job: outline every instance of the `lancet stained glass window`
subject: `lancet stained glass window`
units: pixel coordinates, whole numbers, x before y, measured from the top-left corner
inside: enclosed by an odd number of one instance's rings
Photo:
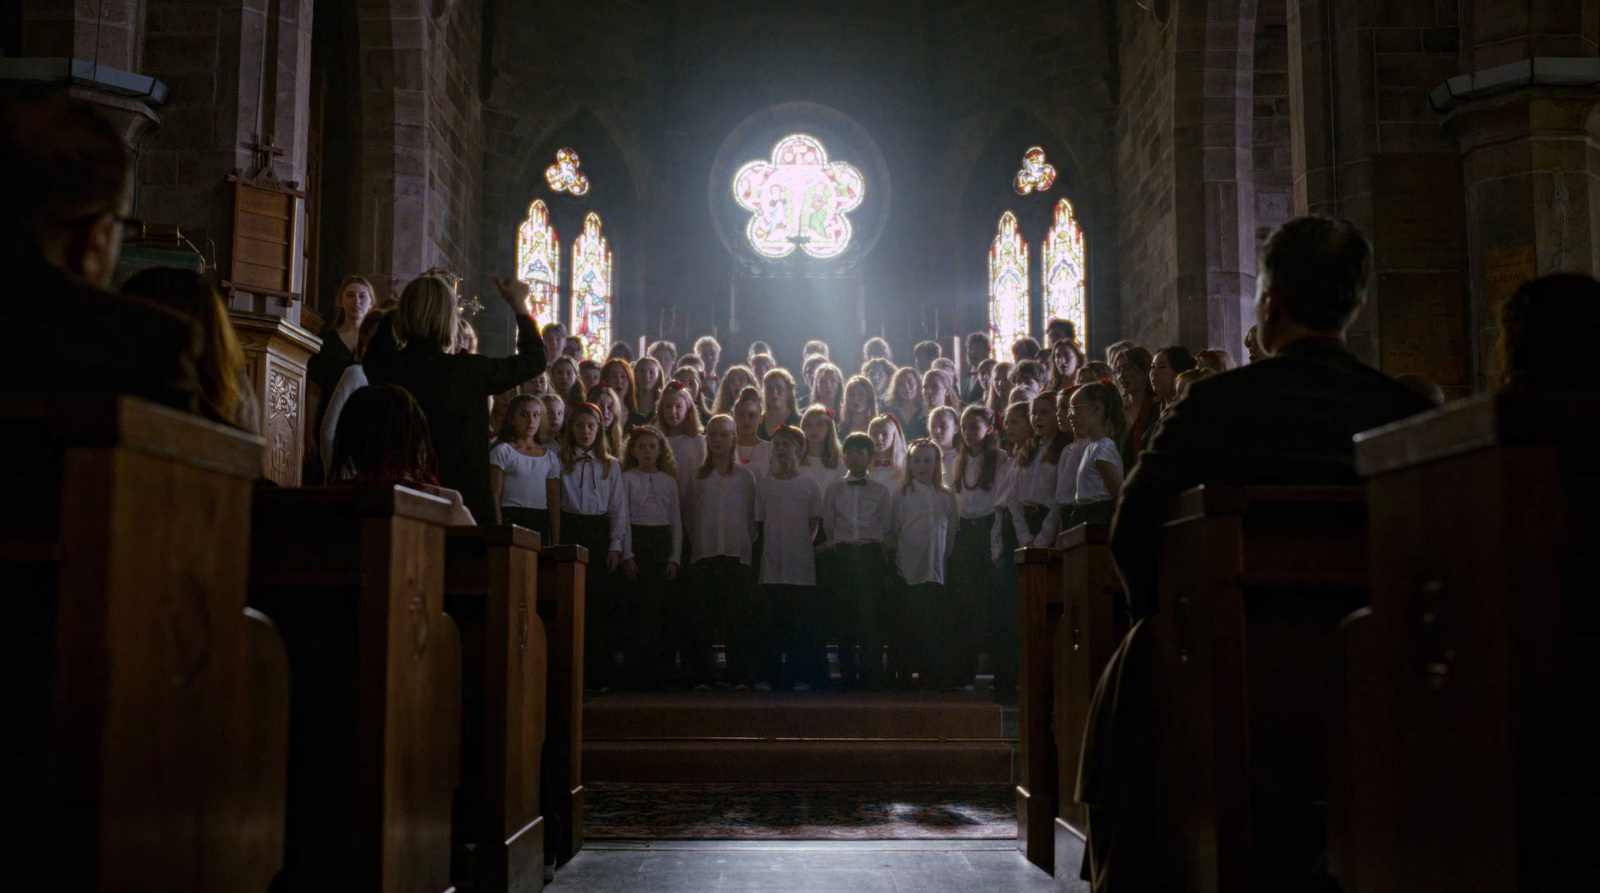
[[[1028,245],[1019,232],[1017,217],[1008,210],[1000,217],[997,234],[991,244],[989,255],[989,319],[990,335],[996,356],[1008,356],[1011,343],[1029,333],[1030,325],[1028,266]]]
[[[1072,322],[1080,339],[1084,338],[1087,331],[1084,233],[1076,220],[1072,204],[1064,198],[1056,202],[1052,225],[1042,245],[1043,309],[1046,318],[1062,318]]]
[[[530,286],[529,302],[532,315],[540,327],[557,321],[559,308],[559,287],[560,245],[557,233],[550,221],[548,207],[540,200],[534,200],[529,207],[527,219],[518,228],[517,259],[518,278]]]
[[[585,216],[583,232],[573,241],[572,301],[570,333],[582,340],[584,357],[602,359],[608,354],[611,332],[611,316],[614,278],[612,253],[602,232],[602,222],[598,214],[591,212]]]
[[[791,134],[776,142],[769,160],[753,160],[740,167],[733,177],[733,194],[740,207],[752,213],[745,232],[750,245],[758,254],[771,258],[784,258],[798,247],[813,258],[825,259],[837,257],[848,247],[853,228],[847,214],[862,205],[866,185],[861,171],[845,161],[830,161],[822,142],[807,134]]]

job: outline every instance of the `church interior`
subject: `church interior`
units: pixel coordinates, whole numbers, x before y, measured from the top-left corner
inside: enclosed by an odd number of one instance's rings
[[[1538,893],[1600,889],[1600,617],[1600,474],[1582,458],[1600,432],[1591,350],[1600,295],[1600,0],[16,0],[0,5],[0,241],[18,285],[2,305],[14,336],[0,363],[0,446],[12,471],[3,512],[6,861],[18,890],[465,893],[881,890],[1124,893]]]

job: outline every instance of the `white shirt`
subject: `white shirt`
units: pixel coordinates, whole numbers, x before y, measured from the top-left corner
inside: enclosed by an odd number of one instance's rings
[[[331,477],[331,461],[338,421],[344,405],[355,391],[369,384],[368,380],[361,365],[355,364],[346,368],[326,402],[321,430],[320,452],[325,472]]]
[[[561,464],[557,451],[548,449],[542,456],[529,456],[522,453],[509,443],[499,443],[490,453],[490,464],[502,470],[502,485],[499,506],[506,507],[548,509],[546,481],[561,478]]]
[[[995,477],[989,490],[978,489],[984,459],[980,457],[969,457],[966,467],[965,479],[962,487],[956,494],[960,515],[964,519],[975,519],[994,512],[997,507],[997,499],[1009,471],[1010,459],[1002,452],[997,461]]]
[[[591,451],[576,450],[573,469],[563,472],[561,490],[562,510],[576,514],[591,515],[605,514],[610,522],[610,538],[607,550],[620,551],[628,533],[629,521],[623,493],[620,464],[614,459],[602,460]]]
[[[798,467],[800,474],[813,480],[818,484],[819,492],[825,492],[828,485],[838,480],[843,480],[846,474],[846,469],[841,459],[834,468],[827,468],[820,458],[813,457],[808,459]]]
[[[632,526],[669,526],[671,533],[670,562],[680,563],[683,531],[678,482],[674,477],[663,472],[647,473],[637,468],[624,470],[622,480],[630,526],[622,551],[623,559],[633,559]]]
[[[770,476],[757,483],[758,498],[756,520],[763,525],[763,546],[759,582],[763,584],[776,584],[809,586],[816,584],[811,528],[812,521],[819,519],[822,512],[822,492],[815,480],[799,474],[784,481]]]
[[[895,468],[892,460],[873,460],[869,466],[869,474],[872,479],[881,483],[893,493],[903,482],[903,470]],[[888,464],[878,464],[884,461]]]
[[[703,436],[689,435],[671,435],[666,438],[668,447],[673,456],[677,471],[677,478],[681,498],[686,495],[690,479],[696,474],[705,456],[705,442]]]
[[[834,544],[880,543],[885,541],[890,529],[892,501],[888,488],[870,477],[852,478],[847,475],[844,479],[831,483],[824,494],[822,524],[827,540]]]
[[[1087,445],[1085,441],[1073,441],[1063,452],[1057,467],[1057,480],[1055,496],[1055,502],[1064,509],[1076,504],[1077,494],[1077,477],[1082,455]]]
[[[1058,525],[1055,495],[1059,466],[1045,462],[1045,454],[1049,444],[1041,444],[1033,455],[1031,464],[1025,468],[1017,466],[1013,474],[1011,496],[1008,506],[1020,546],[1046,547],[1053,546]],[[1037,536],[1030,534],[1023,507],[1030,504],[1044,506],[1049,510]]]
[[[1111,438],[1102,438],[1086,445],[1081,458],[1076,483],[1076,504],[1083,505],[1112,498],[1098,469],[1096,463],[1100,461],[1109,461],[1121,472],[1122,464],[1120,453]]]
[[[751,563],[757,497],[755,478],[748,469],[735,463],[726,477],[714,469],[703,478],[696,473],[691,476],[687,510],[694,561],[719,556],[735,557],[747,565]]]
[[[744,467],[749,470],[757,481],[768,476],[770,470],[772,451],[772,443],[768,441],[759,441],[753,446],[735,445],[734,452],[735,464]]]
[[[944,582],[946,562],[954,548],[958,516],[955,495],[948,490],[912,482],[910,492],[897,490],[893,497],[892,525],[897,568],[908,585]]]
[[[958,447],[942,451],[943,473],[943,482],[947,488],[954,489],[955,477],[955,467],[961,451]]]

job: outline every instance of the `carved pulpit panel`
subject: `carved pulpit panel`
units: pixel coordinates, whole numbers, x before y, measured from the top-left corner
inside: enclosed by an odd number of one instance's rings
[[[306,394],[306,370],[309,359],[321,348],[320,339],[280,317],[234,310],[230,315],[246,354],[248,373],[255,394],[262,408],[262,435],[266,442],[263,458],[263,470],[266,477],[282,486],[292,487],[301,485],[307,417]]]

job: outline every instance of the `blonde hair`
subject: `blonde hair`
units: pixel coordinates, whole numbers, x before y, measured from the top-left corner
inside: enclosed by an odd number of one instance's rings
[[[711,474],[715,466],[714,460],[708,444],[701,463],[696,475],[699,478],[706,478]],[[706,422],[706,430],[708,434],[713,426],[723,422],[734,429],[734,436],[736,436],[737,427],[732,417],[726,414],[716,414]]]
[[[842,407],[839,414],[839,427],[847,434],[859,431],[865,432],[867,426],[878,413],[878,403],[876,390],[868,379],[861,375],[854,375],[846,383],[843,393]],[[858,420],[850,415],[850,401],[849,396],[852,389],[863,389],[868,396],[868,409],[865,419],[860,420],[862,426],[858,429],[851,426]]]
[[[807,421],[818,415],[826,421],[828,428],[820,458],[823,468],[836,469],[841,461],[841,449],[837,434],[837,429],[834,418],[822,406],[812,406],[803,414],[800,427],[803,434]],[[809,464],[809,436],[807,436],[807,449],[803,451],[799,463],[803,466]]]
[[[731,414],[736,403],[746,388],[754,388],[758,383],[753,371],[747,365],[733,365],[722,375],[711,411],[712,415],[723,414]],[[748,380],[745,385],[735,386],[732,381],[736,375],[742,375]]]
[[[602,427],[607,444],[614,457],[622,454],[625,418],[628,411],[617,392],[605,384],[597,384],[587,392],[587,402],[602,410]],[[604,408],[600,402],[608,399],[612,402],[613,412],[613,421],[609,427],[604,424],[603,414]]]
[[[890,426],[893,430],[896,443],[888,450],[893,467],[897,473],[903,473],[906,466],[906,443],[903,431],[898,418],[890,414],[880,414],[870,421],[867,432],[870,437],[873,428],[879,426]],[[876,450],[876,438],[873,438],[875,451],[874,458],[884,451]]]
[[[960,416],[956,409],[946,404],[933,408],[928,417],[928,429],[932,440],[933,419],[942,413],[950,414],[953,433],[952,440],[952,447],[959,447],[961,441],[960,426]]]
[[[929,438],[919,438],[908,445],[906,452],[906,466],[903,476],[902,494],[909,493],[914,482],[910,469],[910,459],[915,452],[920,449],[932,449],[935,453],[938,460],[934,463],[933,480],[933,485],[936,490],[949,492],[950,489],[943,479],[943,450],[938,444]]]
[[[700,415],[700,409],[690,388],[681,382],[674,379],[667,383],[655,405],[655,422],[670,436],[701,436],[703,431]],[[665,410],[670,400],[677,400],[680,396],[688,404],[685,419],[677,431],[666,430]]]
[[[835,419],[843,412],[845,381],[840,368],[825,359],[815,369],[811,378],[810,396],[813,405],[827,408]],[[825,374],[837,384],[835,395],[830,402],[823,402],[818,395],[821,389],[821,381]]]
[[[792,375],[785,369],[781,367],[774,367],[766,373],[762,380],[762,389],[763,397],[770,389],[775,378],[781,380],[787,385],[787,398],[785,418],[799,415],[796,394],[796,383]],[[764,413],[769,407],[763,406]]]
[[[663,433],[652,425],[642,425],[635,428],[627,438],[622,461],[623,471],[639,467],[638,461],[634,454],[634,447],[640,437],[653,437],[657,440],[659,449],[657,461],[657,470],[676,478],[677,474],[676,461]]]
[[[418,343],[436,344],[440,350],[448,353],[456,348],[459,323],[456,293],[445,280],[436,276],[422,276],[407,284],[400,297],[398,306],[394,313],[393,334],[397,344]]]

